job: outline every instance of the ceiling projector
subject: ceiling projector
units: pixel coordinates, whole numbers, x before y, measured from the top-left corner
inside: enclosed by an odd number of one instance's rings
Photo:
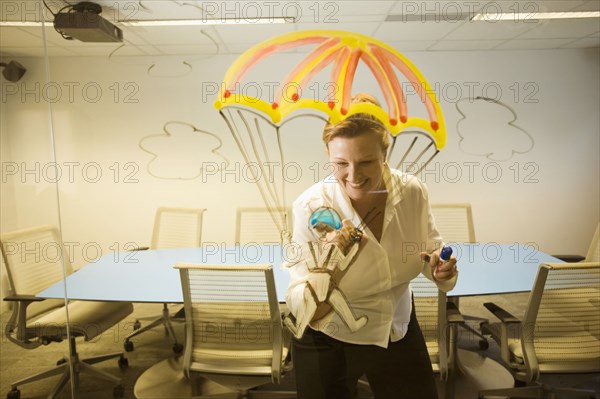
[[[123,31],[101,16],[102,8],[100,5],[90,2],[81,2],[73,5],[66,11],[55,14],[54,19],[54,28],[66,38],[72,38],[84,42],[123,42]]]

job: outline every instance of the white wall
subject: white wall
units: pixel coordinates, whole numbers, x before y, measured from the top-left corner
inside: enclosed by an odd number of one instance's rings
[[[72,248],[76,267],[111,249],[124,248],[129,241],[146,246],[150,240],[154,210],[161,205],[208,208],[204,221],[204,241],[233,244],[236,206],[263,206],[255,184],[243,180],[244,164],[226,126],[212,104],[215,97],[209,90],[219,83],[234,56],[216,56],[209,59],[193,61],[191,73],[180,62],[186,58],[176,57],[119,59],[118,63],[104,58],[52,58],[50,84],[44,81],[42,59],[25,58],[18,60],[29,68],[27,76],[3,102],[2,155],[10,162],[41,163],[39,184],[29,175],[3,176],[2,231],[33,225],[43,220],[39,213],[55,216],[53,181],[58,180],[63,236]],[[447,122],[448,144],[421,178],[429,185],[433,202],[470,202],[473,206],[477,239],[486,242],[532,242],[548,253],[585,253],[599,218],[599,62],[598,49],[531,51],[406,53],[437,91]],[[315,169],[309,166],[325,160],[320,138],[321,123],[311,118],[299,119],[282,129],[287,160],[302,164],[302,179],[287,186],[288,202],[315,180]],[[508,143],[519,150],[528,146],[526,136],[515,134],[500,106],[466,99],[470,96],[491,95],[514,109],[518,117],[514,124],[529,133],[535,146],[529,151],[504,160],[471,154],[489,149],[506,151]],[[276,57],[248,79],[263,89],[300,59],[296,53]],[[469,153],[460,150],[457,124],[461,117],[455,105],[460,97],[469,113],[470,128],[480,126],[475,141],[464,144]],[[56,180],[50,156],[44,96],[52,100],[57,159],[63,175]],[[231,172],[194,177],[203,161],[220,164],[223,157],[229,159]],[[158,164],[150,164],[150,172],[183,179],[158,179],[149,173],[150,154],[140,149],[140,141],[153,134],[141,144],[160,154]],[[218,156],[210,151],[218,142],[208,134],[194,133],[185,123],[218,136],[223,141]],[[372,79],[359,79],[355,89],[377,92]],[[152,76],[145,71],[155,62]],[[172,137],[163,136],[165,124]],[[25,89],[40,93],[23,95]]]

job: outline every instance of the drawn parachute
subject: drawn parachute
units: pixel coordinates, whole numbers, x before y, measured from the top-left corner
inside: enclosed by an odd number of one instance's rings
[[[355,114],[370,114],[386,126],[391,136],[391,143],[387,158],[392,166],[415,173],[424,168],[446,144],[446,128],[442,112],[433,90],[417,68],[405,57],[393,48],[376,39],[352,32],[329,30],[309,30],[280,35],[257,45],[245,52],[233,63],[225,74],[215,106],[223,117],[245,161],[257,166],[256,174],[267,174],[268,170],[260,170],[261,166],[273,162],[284,163],[280,129],[287,121],[302,115],[301,110],[317,111],[323,120],[336,123]],[[249,72],[264,65],[274,54],[296,50],[306,52],[306,56],[294,65],[279,84],[272,98],[256,98],[240,90]],[[278,179],[256,179],[263,200],[281,234],[282,242],[289,240],[288,223],[286,214],[285,179],[280,175]],[[384,101],[380,107],[370,103],[352,103],[351,99],[357,71],[363,63],[378,85]],[[322,98],[305,97],[304,93],[315,93],[310,90],[301,90],[308,87],[318,75],[328,72],[327,89]],[[416,105],[421,109],[415,112],[415,102],[409,103],[406,96],[408,87],[418,98]],[[404,147],[404,152],[395,156],[395,147]],[[396,145],[399,139],[408,140],[402,145]]]

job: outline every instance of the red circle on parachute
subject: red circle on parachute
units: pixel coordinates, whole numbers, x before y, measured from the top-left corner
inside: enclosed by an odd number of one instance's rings
[[[299,97],[298,93],[294,93],[291,98],[294,102],[298,101]]]
[[[432,121],[431,124],[432,129],[435,131],[437,131],[439,129],[439,125],[437,121]]]
[[[329,101],[328,104],[329,108],[332,109],[335,107],[335,102],[333,101]]]
[[[406,123],[407,121],[407,117],[405,116],[401,116],[400,120],[402,123]]]
[[[278,107],[278,103],[274,102],[272,104],[272,109],[277,109]]]
[[[391,125],[394,126],[398,125],[397,124],[397,120],[393,118],[389,118],[391,119],[389,120]]]
[[[224,93],[224,97],[227,98],[231,96],[231,92],[228,90],[227,89]]]

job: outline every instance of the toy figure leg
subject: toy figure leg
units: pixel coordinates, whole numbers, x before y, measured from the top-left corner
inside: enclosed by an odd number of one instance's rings
[[[331,292],[327,302],[329,303],[347,325],[352,332],[356,331],[363,327],[367,323],[368,319],[366,316],[362,316],[356,319],[345,298],[339,289],[333,289]]]
[[[307,285],[304,290],[304,296],[305,306],[300,307],[297,314],[295,323],[288,317],[284,318],[284,323],[289,329],[296,338],[301,338],[306,328],[312,319],[314,315],[317,308],[317,303],[314,299],[312,293]]]

